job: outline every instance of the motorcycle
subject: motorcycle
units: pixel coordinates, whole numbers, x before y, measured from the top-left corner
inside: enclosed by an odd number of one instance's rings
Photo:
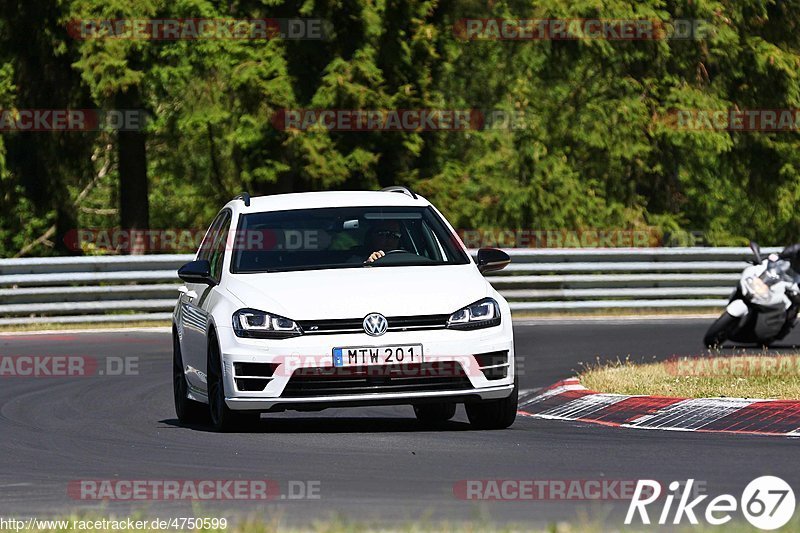
[[[720,345],[727,340],[745,343],[754,343],[765,346],[784,338],[794,326],[800,299],[800,288],[797,283],[800,278],[791,269],[791,262],[782,259],[776,254],[771,254],[767,259],[762,259],[759,246],[752,241],[750,247],[754,255],[753,265],[744,269],[736,289],[732,293],[725,311],[710,327],[704,337],[704,344],[709,348]]]

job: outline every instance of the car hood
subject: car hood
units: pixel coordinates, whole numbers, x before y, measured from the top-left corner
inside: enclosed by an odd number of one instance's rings
[[[489,285],[472,264],[461,265],[377,267],[252,274],[236,274],[229,277],[226,289],[246,307],[274,313],[296,320],[350,318],[359,318],[375,312],[388,316],[403,316],[441,314],[449,314],[488,295]]]

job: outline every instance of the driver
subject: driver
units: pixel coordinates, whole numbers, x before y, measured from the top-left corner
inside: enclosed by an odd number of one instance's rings
[[[402,227],[398,220],[384,220],[371,227],[367,235],[366,242],[366,246],[368,250],[374,250],[364,262],[371,263],[386,255],[386,251],[399,249]]]

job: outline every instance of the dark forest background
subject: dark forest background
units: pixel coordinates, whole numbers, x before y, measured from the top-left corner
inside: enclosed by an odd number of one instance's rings
[[[317,190],[372,189],[393,184],[409,185],[435,203],[458,228],[590,229],[656,229],[677,242],[694,230],[710,245],[740,245],[752,238],[768,245],[800,240],[800,143],[797,131],[766,132],[680,129],[661,119],[677,109],[800,109],[800,2],[749,0],[534,1],[272,0],[4,0],[0,1],[0,109],[146,109],[150,117],[145,131],[9,132],[0,134],[0,256],[72,254],[63,237],[77,228],[204,228],[222,204],[243,190],[256,194]],[[273,114],[284,108],[347,109],[497,109],[525,116],[525,128],[443,132],[372,132],[286,131],[273,127]],[[327,22],[325,40],[217,40],[77,39],[67,30],[76,19],[175,18],[321,18]],[[462,40],[452,28],[459,19],[472,17],[702,20],[706,26],[702,38],[623,41],[585,40],[545,41]]]

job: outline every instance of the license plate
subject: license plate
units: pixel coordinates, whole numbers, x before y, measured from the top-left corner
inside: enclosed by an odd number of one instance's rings
[[[421,344],[411,344],[409,345],[401,345],[362,347],[345,347],[333,349],[333,359],[334,367],[341,367],[375,365],[423,363],[423,352]]]

